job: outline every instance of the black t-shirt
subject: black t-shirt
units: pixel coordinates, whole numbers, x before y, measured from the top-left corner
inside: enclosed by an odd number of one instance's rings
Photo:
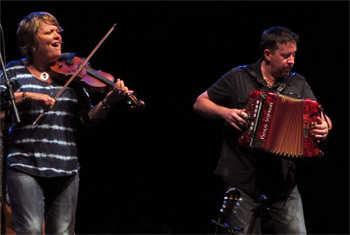
[[[265,194],[274,199],[288,195],[290,191],[295,185],[295,162],[291,160],[255,151],[241,147],[238,143],[238,139],[242,133],[231,126],[227,123],[224,124],[223,140],[221,154],[215,172],[218,175],[231,186],[241,189],[246,193],[252,196],[260,194]],[[268,87],[262,76],[260,65],[260,59],[257,63],[245,66],[240,66],[232,69],[225,74],[207,90],[209,98],[216,104],[230,108],[234,108],[241,109],[245,107],[250,92],[255,90],[264,91],[276,91],[280,84],[288,81],[287,85],[281,93],[294,98],[316,100],[310,87],[303,76],[296,73],[291,73],[288,77],[277,79],[272,88]]]

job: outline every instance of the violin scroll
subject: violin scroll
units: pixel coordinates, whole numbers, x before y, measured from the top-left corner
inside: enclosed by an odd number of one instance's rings
[[[128,105],[130,105],[130,109],[132,110],[139,111],[143,110],[145,107],[145,102],[140,99],[139,99],[134,95],[130,93],[128,93],[127,102]]]

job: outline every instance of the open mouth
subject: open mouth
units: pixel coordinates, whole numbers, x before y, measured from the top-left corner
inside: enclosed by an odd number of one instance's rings
[[[57,48],[59,48],[61,44],[60,42],[54,42],[56,43],[52,43],[51,46]]]

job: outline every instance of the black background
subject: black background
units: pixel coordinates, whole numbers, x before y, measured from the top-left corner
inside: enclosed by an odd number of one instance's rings
[[[34,11],[46,11],[52,13],[58,20],[63,28],[64,52],[76,52],[79,57],[86,57],[115,23],[118,25],[90,61],[93,68],[102,70],[120,78],[146,102],[146,109],[141,112],[131,112],[120,105],[120,110],[114,109],[104,123],[97,128],[83,135],[80,155],[81,167],[81,183],[76,225],[76,233],[213,233],[213,228],[209,221],[215,218],[222,200],[220,181],[212,174],[220,152],[222,121],[203,119],[194,113],[192,108],[195,98],[232,67],[255,62],[259,56],[259,40],[262,31],[272,26],[279,25],[288,27],[299,34],[301,39],[294,69],[306,77],[316,96],[333,122],[334,126],[324,158],[300,164],[298,179],[304,205],[308,232],[315,234],[349,234],[349,137],[349,3],[345,1],[300,1],[290,2],[268,1],[222,2],[202,1],[56,1],[1,1],[1,22],[5,37],[6,61],[21,59],[17,46],[15,34],[18,22],[26,15]],[[93,100],[98,100],[100,96],[92,95]]]

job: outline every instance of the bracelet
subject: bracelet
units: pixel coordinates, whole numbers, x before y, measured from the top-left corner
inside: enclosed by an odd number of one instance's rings
[[[25,101],[27,97],[26,94],[26,92],[23,92],[22,95],[22,101]]]
[[[107,109],[111,108],[112,106],[105,103],[103,99],[101,102],[102,105],[102,109],[106,110]]]

